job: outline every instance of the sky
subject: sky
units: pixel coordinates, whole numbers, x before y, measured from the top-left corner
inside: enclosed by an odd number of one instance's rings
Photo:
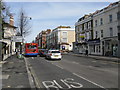
[[[10,6],[10,9],[14,16],[15,20],[15,24],[16,26],[18,14],[21,8],[23,8],[25,10],[27,17],[31,17],[32,19],[31,21],[30,19],[31,26],[32,24],[31,32],[27,37],[26,35],[25,41],[28,42],[32,42],[30,41],[35,40],[35,38],[42,30],[53,29],[61,25],[64,26],[71,26],[73,29],[75,24],[78,20],[80,18],[86,14],[92,13],[107,6],[112,2],[117,0],[110,0],[111,2],[68,2],[70,1],[64,2],[48,2],[50,1],[42,2],[43,1],[37,2],[33,1],[19,2],[6,2],[7,5]]]

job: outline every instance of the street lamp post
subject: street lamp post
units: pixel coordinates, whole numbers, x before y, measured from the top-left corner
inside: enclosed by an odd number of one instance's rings
[[[119,55],[117,55],[120,59],[120,3],[119,1],[118,7],[118,11],[117,15],[118,21],[118,28],[117,26],[118,30],[118,53],[117,54]]]
[[[120,26],[118,26],[118,56],[120,59]]]
[[[20,26],[21,36],[23,38],[23,14],[22,12],[21,18],[21,22]],[[22,38],[22,42],[20,44],[20,54],[22,54],[22,46],[23,40]]]
[[[20,54],[22,54],[22,45],[24,41],[23,35],[24,23],[24,18],[29,18],[31,20],[33,18],[25,16],[24,15],[22,12],[21,17],[20,29],[22,40],[22,41],[20,45]]]

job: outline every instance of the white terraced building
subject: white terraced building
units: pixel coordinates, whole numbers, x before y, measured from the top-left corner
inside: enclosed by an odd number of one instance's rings
[[[47,35],[47,48],[50,49],[54,49],[67,50],[72,51],[73,47],[72,41],[73,42],[75,42],[75,29],[68,26],[60,26],[58,27],[53,30],[52,31],[52,32]]]
[[[100,10],[95,14],[94,13],[93,20],[93,25],[94,35],[94,39],[100,39],[100,42],[96,44],[93,45],[93,52],[92,49],[90,53],[93,54],[101,55],[112,56],[117,56],[118,44],[118,28],[117,28],[119,23],[118,22],[118,6],[119,2],[116,2],[109,5],[109,6]]]
[[[117,56],[118,54],[118,29],[120,18],[119,6],[120,2],[119,0],[118,2],[112,3],[108,6],[91,14],[87,15],[84,16],[79,19],[78,22],[75,23],[75,34],[76,38],[75,45],[76,48],[74,49],[77,49],[78,53],[85,53],[85,49],[88,49],[89,53],[89,54],[100,55],[113,56]]]

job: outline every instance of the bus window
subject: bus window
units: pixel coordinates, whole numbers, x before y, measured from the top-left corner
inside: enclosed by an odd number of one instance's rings
[[[27,48],[30,49],[36,49],[38,47],[35,45],[28,45]]]

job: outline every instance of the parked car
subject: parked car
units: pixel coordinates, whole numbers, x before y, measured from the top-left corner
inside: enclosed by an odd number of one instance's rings
[[[49,50],[47,54],[46,55],[46,59],[57,59],[61,60],[62,56],[60,51],[58,50]]]
[[[47,51],[46,49],[39,49],[39,53],[37,53],[41,56],[44,56],[45,58]]]

